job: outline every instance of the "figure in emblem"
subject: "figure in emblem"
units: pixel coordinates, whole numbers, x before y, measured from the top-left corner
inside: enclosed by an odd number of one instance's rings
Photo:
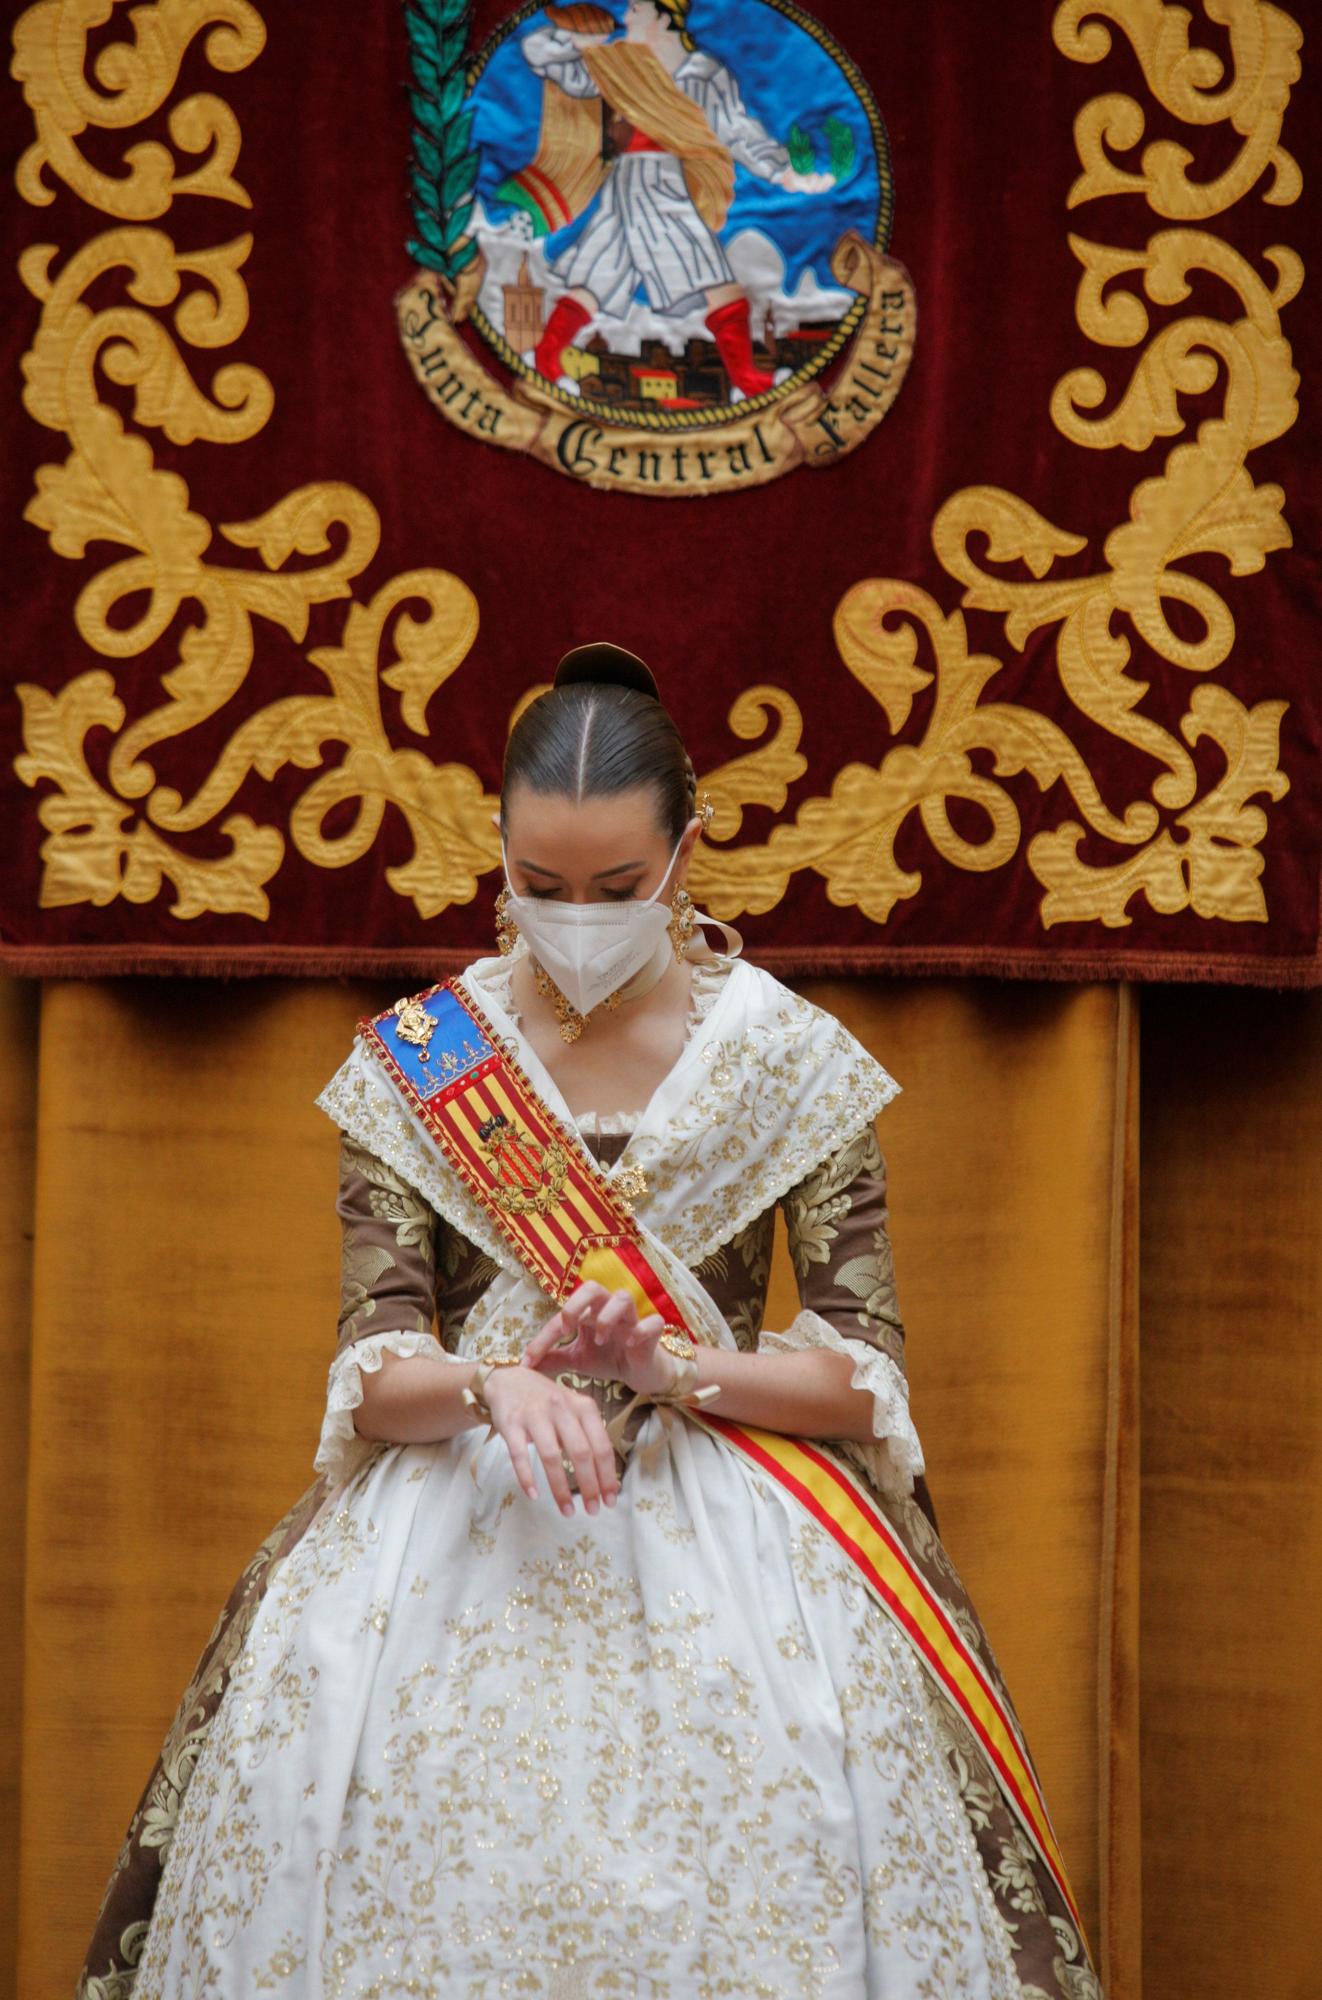
[[[579,216],[598,195],[598,205],[579,238],[548,267],[566,287],[527,361],[562,389],[577,393],[579,384],[565,369],[565,355],[599,313],[622,315],[641,288],[655,312],[684,315],[705,303],[705,319],[732,387],[732,399],[765,393],[778,378],[759,367],[753,355],[748,297],[737,281],[719,236],[733,199],[736,160],[756,176],[794,194],[815,195],[835,185],[832,172],[796,172],[788,151],[747,111],[730,68],[697,47],[687,28],[690,0],[628,0],[621,25],[601,7],[582,5],[546,8],[549,23],[522,39],[522,54],[545,83],[538,157],[514,179],[534,182],[541,198],[554,201],[560,227]]]

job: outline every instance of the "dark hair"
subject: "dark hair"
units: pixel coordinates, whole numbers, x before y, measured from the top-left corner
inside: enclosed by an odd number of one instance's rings
[[[519,718],[506,744],[501,795],[502,821],[511,786],[522,782],[537,794],[566,796],[578,803],[587,798],[613,796],[643,784],[656,787],[658,824],[677,841],[694,812],[696,791],[695,773],[672,718],[656,699],[634,688],[609,683],[577,682],[553,688],[533,701]]]
[[[696,45],[688,29],[688,18],[690,11],[691,0],[650,0],[655,10],[665,18],[665,26],[672,32],[678,34],[686,51],[693,53]]]

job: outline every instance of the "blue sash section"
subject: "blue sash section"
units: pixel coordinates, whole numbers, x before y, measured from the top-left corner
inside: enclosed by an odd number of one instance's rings
[[[456,1083],[494,1056],[495,1050],[447,983],[413,999],[411,1009],[420,1009],[436,1023],[425,1053],[416,1040],[401,1036],[402,1019],[393,1006],[372,1020],[367,1031],[383,1046],[424,1103]]]

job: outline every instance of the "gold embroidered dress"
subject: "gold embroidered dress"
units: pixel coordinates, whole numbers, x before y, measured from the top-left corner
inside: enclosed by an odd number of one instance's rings
[[[520,1492],[503,1441],[480,1426],[433,1445],[381,1445],[357,1437],[352,1414],[383,1352],[471,1358],[520,1346],[551,1311],[358,1045],[318,1100],[341,1127],[342,1308],[315,1482],[236,1585],[131,1826],[88,1958],[83,2000],[248,2000],[248,1995],[667,2000],[970,1996],[970,2000],[1099,2000],[1100,1991],[1057,1891],[1002,1800],[984,1754],[835,1544],[781,1486],[672,1409],[636,1409],[617,1507],[561,1516],[533,1453],[540,1499]],[[863,1479],[992,1676],[996,1664],[931,1518],[907,1396],[880,1155],[872,1120],[897,1086],[838,1023],[741,961],[696,964],[689,1036],[678,1064],[637,1118],[579,1119],[577,1133],[609,1174],[641,1169],[640,1225],[707,1339],[749,1351],[825,1345],[852,1357],[855,1385],[872,1392],[875,1442],[832,1446]],[[505,960],[481,960],[464,983],[572,1131],[576,1125],[519,1030]],[[761,1327],[776,1209],[784,1213],[804,1309],[783,1332]],[[619,1384],[591,1386],[607,1418],[619,1409]]]

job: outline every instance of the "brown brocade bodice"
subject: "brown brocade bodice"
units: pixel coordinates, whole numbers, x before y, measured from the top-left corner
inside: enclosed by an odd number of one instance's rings
[[[347,1135],[342,1137],[337,1211],[344,1232],[338,1346],[390,1331],[435,1333],[446,1350],[458,1351],[465,1320],[498,1270],[490,1258],[448,1224],[394,1170]],[[779,1203],[802,1304],[828,1322],[841,1336],[877,1347],[903,1368],[903,1327],[899,1316],[887,1217],[885,1165],[870,1123],[784,1195]],[[756,1351],[767,1296],[777,1204],[772,1206],[694,1269],[696,1276],[717,1305],[743,1351]],[[631,1394],[620,1384],[573,1376],[574,1385],[593,1395],[608,1420]],[[589,1129],[584,1140],[602,1165],[613,1165],[629,1142],[627,1133],[593,1134]],[[641,1406],[629,1421],[630,1437],[647,1416]]]

